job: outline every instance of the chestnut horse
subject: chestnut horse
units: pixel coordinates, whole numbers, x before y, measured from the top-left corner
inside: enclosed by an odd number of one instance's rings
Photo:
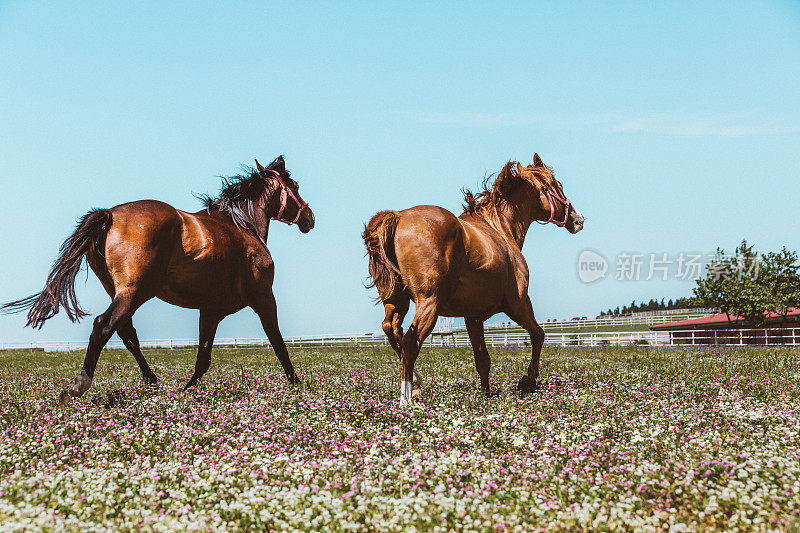
[[[116,331],[126,347],[133,355],[147,383],[155,383],[157,378],[143,356],[131,317],[142,304],[154,297],[177,306],[199,310],[199,345],[195,369],[186,387],[192,387],[209,369],[212,346],[218,324],[224,317],[248,306],[256,312],[289,381],[293,383],[298,380],[278,326],[276,302],[273,293],[274,263],[266,245],[270,219],[296,225],[305,234],[314,227],[315,221],[312,211],[299,195],[298,185],[285,168],[284,157],[280,156],[265,168],[258,163],[244,175],[225,179],[218,199],[204,197],[205,209],[194,213],[183,212],[165,203],[153,200],[141,200],[106,209],[90,210],[80,221],[76,230],[61,246],[60,255],[49,275],[43,292],[1,307],[6,312],[29,310],[27,325],[40,328],[63,307],[68,317],[74,322],[88,315],[78,305],[73,282],[85,258],[112,300],[107,310],[95,318],[83,365],[70,388],[61,393],[61,402],[82,396],[90,387],[101,350]]]
[[[483,191],[476,196],[465,190],[466,207],[459,217],[438,206],[419,206],[400,211],[382,211],[373,216],[365,228],[363,235],[369,258],[369,272],[386,310],[382,328],[401,361],[401,404],[409,404],[419,393],[419,379],[413,369],[423,342],[433,329],[438,316],[464,317],[473,350],[482,392],[488,396],[490,361],[484,338],[484,322],[495,313],[504,312],[531,335],[532,355],[526,376],[520,379],[518,389],[524,394],[534,390],[539,373],[539,359],[544,340],[544,331],[536,321],[528,292],[529,270],[521,251],[529,227],[533,221],[552,223],[576,234],[582,229],[584,218],[565,197],[562,185],[536,153],[532,165],[523,168],[517,161],[505,164],[490,188],[485,183]],[[409,329],[403,334],[402,324],[411,300],[415,302],[416,312]]]

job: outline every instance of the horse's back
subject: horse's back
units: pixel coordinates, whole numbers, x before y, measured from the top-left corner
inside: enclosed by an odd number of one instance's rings
[[[162,231],[176,228],[181,222],[178,210],[172,206],[164,202],[156,200],[139,200],[118,205],[110,209],[113,221],[112,229],[123,234],[141,234],[145,230],[153,230]]]

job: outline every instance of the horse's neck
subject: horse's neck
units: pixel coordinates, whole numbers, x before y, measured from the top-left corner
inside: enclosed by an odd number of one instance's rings
[[[264,221],[260,221],[261,217],[259,217],[255,220],[253,220],[256,237],[266,246],[270,223],[270,218],[266,216],[263,217]],[[236,226],[231,218],[230,214],[223,212],[225,211],[203,209],[197,213],[204,213],[217,218],[235,226]]]
[[[265,217],[265,222],[256,225],[257,236],[262,243],[266,246],[270,224],[270,218]]]
[[[266,246],[267,239],[271,220],[269,214],[269,210],[261,210],[256,213],[252,219],[254,226],[256,235],[261,242]]]
[[[515,210],[507,206],[494,209],[494,215],[500,227],[498,228],[505,236],[521,250],[528,230],[532,222],[527,220],[521,215],[519,210]]]

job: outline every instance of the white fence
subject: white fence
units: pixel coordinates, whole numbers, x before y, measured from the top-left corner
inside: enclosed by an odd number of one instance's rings
[[[676,331],[625,331],[560,333],[556,332],[545,332],[545,344],[559,346],[622,346],[638,344],[656,346],[704,345],[761,346],[800,346],[800,328],[772,328],[768,329],[746,329],[724,330],[715,329]],[[487,347],[499,347],[530,346],[530,339],[528,333],[491,333],[487,331],[485,336]],[[459,332],[448,335],[433,336],[427,343],[438,346],[471,346],[467,334]]]
[[[574,332],[567,337],[559,336],[555,332],[575,331],[581,329],[598,329],[642,325],[649,326],[673,321],[707,316],[712,310],[701,309],[681,310],[664,310],[657,312],[637,313],[624,317],[607,317],[596,319],[547,321],[541,324],[547,333],[547,343],[564,344],[574,343]],[[334,335],[285,338],[287,345],[294,346],[377,346],[388,344],[383,333],[365,333],[353,335]],[[527,342],[528,334],[514,323],[486,324],[487,343],[492,342],[496,345],[519,345]],[[88,341],[38,341],[31,343],[0,342],[0,350],[29,349],[43,349],[47,351],[67,351],[85,349]],[[438,345],[447,342],[455,342],[457,346],[468,345],[467,334],[463,327],[454,329],[453,319],[439,320],[430,343]],[[581,333],[577,341],[583,343],[592,338],[611,339],[615,344],[645,340],[653,344],[662,340],[650,336],[649,332],[611,333],[588,333]],[[197,346],[197,339],[153,339],[140,341],[142,348],[184,348]],[[254,346],[266,346],[270,343],[264,338],[217,338],[214,346],[227,347]],[[123,343],[114,337],[106,346],[111,349],[124,349]],[[440,340],[437,336],[454,334],[458,340]]]
[[[636,325],[644,325],[648,326],[661,324],[681,320],[685,320],[704,317],[713,313],[710,310],[699,309],[689,311],[683,310],[680,312],[669,313],[665,311],[654,314],[638,313],[631,316],[623,317],[614,317],[590,319],[572,320],[566,320],[545,322],[540,325],[546,330],[559,330],[577,328],[575,327],[601,329],[605,327]],[[514,328],[517,325],[512,325],[508,327]]]
[[[612,332],[581,332],[567,333],[545,332],[545,344],[560,346],[597,346],[608,345],[621,346],[635,344],[660,345],[670,345],[670,335],[666,333],[647,331],[614,331]],[[511,332],[507,333],[493,333],[487,330],[485,334],[485,341],[488,347],[517,347],[530,346],[530,337],[528,333]],[[458,332],[450,335],[443,335],[433,336],[425,343],[436,346],[444,346],[467,347],[471,345],[467,333]]]
[[[717,329],[674,331],[618,331],[596,332],[545,332],[545,344],[559,346],[623,346],[635,344],[655,346],[688,345],[713,345],[717,344],[745,346],[800,346],[800,328],[771,328],[767,329],[744,329],[722,330]],[[386,337],[382,334],[373,334],[299,337],[284,339],[289,347],[364,347],[387,346]],[[485,337],[487,347],[522,347],[530,345],[530,336],[525,332],[486,330]],[[0,350],[16,350],[43,349],[47,351],[64,351],[85,349],[86,342],[36,342],[32,343],[0,343]],[[470,347],[470,342],[465,331],[432,334],[425,344],[432,346]],[[140,341],[142,348],[196,348],[198,342],[194,339],[156,339]],[[270,343],[264,338],[246,338],[224,339],[215,340],[215,348],[267,347]],[[125,349],[121,341],[111,340],[106,347],[110,349]]]
[[[283,339],[288,346],[330,347],[335,346],[375,346],[388,345],[386,338],[383,334],[372,334],[368,333],[357,335],[341,335],[298,337],[287,338]],[[28,343],[6,343],[0,342],[0,350],[11,350],[42,349],[46,351],[68,351],[86,349],[88,341],[39,341]],[[149,339],[140,341],[140,347],[144,349],[165,348],[169,349],[184,348],[196,348],[198,344],[198,339]],[[271,345],[266,338],[217,338],[214,342],[214,348],[265,347]],[[112,339],[106,344],[105,349],[125,349],[123,342],[118,339]]]

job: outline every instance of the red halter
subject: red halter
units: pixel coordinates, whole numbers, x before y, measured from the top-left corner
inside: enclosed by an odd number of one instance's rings
[[[294,193],[285,183],[278,172],[273,170],[268,170],[267,172],[271,173],[278,181],[281,187],[281,206],[275,218],[275,220],[291,225],[296,223],[299,219],[302,212],[308,205],[306,202],[300,200]],[[292,198],[298,207],[297,214],[294,219],[291,221],[284,220],[280,218],[287,206],[288,197]]]
[[[570,204],[569,199],[563,197],[551,191],[544,182],[540,180],[540,182],[544,185],[542,189],[548,201],[550,208],[550,218],[546,221],[537,221],[538,223],[543,224],[552,223],[560,227],[564,227],[568,221]],[[554,198],[562,203],[564,207],[564,221],[559,221],[554,219],[555,213],[555,205]]]

